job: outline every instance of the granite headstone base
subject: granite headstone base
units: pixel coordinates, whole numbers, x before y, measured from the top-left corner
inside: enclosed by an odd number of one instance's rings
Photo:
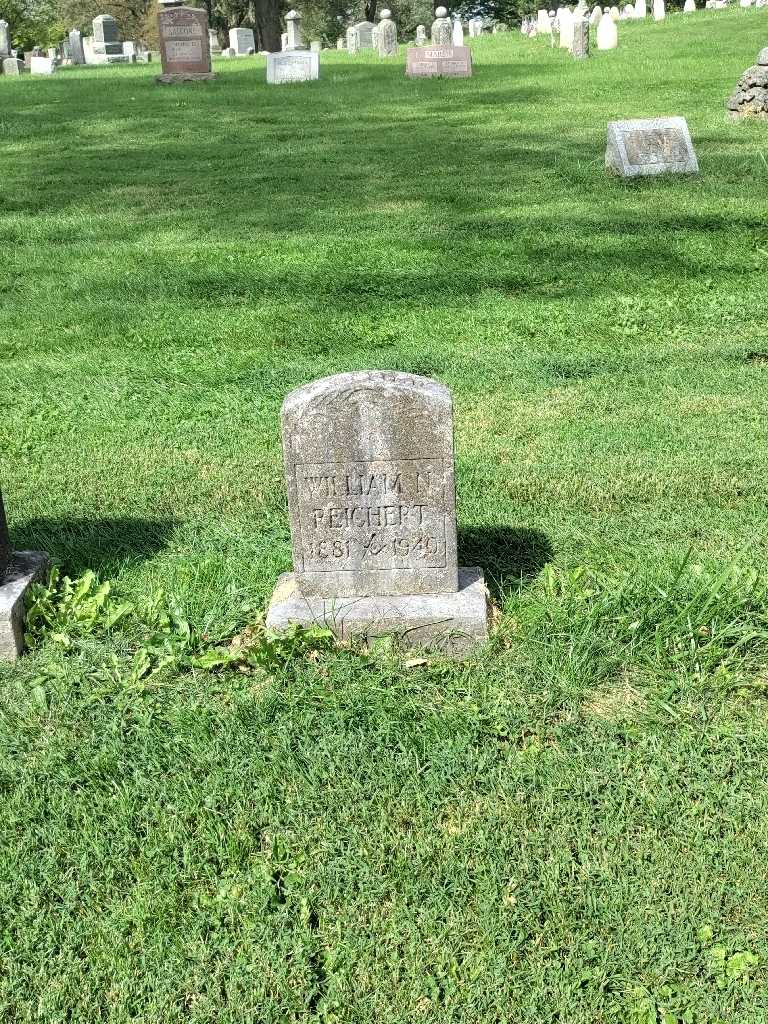
[[[279,632],[295,624],[303,627],[320,626],[331,629],[339,639],[348,640],[354,637],[364,640],[386,635],[394,635],[405,649],[432,650],[457,659],[470,654],[488,639],[488,596],[482,569],[475,567],[459,567],[459,590],[454,593],[338,598],[306,597],[301,593],[293,573],[285,573],[278,579],[269,607],[266,622],[267,628]]]
[[[214,80],[218,77],[216,72],[186,72],[184,73],[172,73],[156,76],[155,81],[159,84],[173,84],[185,82],[206,81]]]
[[[6,575],[0,577],[0,661],[15,661],[22,652],[24,645],[24,600],[29,587],[43,576],[48,567],[48,557],[44,552],[24,551],[13,553]]]

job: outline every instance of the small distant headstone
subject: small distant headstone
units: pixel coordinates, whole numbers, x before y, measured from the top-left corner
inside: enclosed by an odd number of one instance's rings
[[[33,551],[12,552],[2,498],[0,492],[0,661],[15,661],[24,649],[24,630],[25,598],[31,585],[42,577],[48,566],[48,558],[44,553]]]
[[[634,18],[641,20],[645,19],[647,15],[647,0],[635,0],[634,5]]]
[[[310,51],[314,53],[320,53],[322,49],[322,42],[315,40],[310,42]]]
[[[597,48],[600,50],[608,50],[617,48],[618,44],[618,32],[616,24],[610,14],[604,12],[602,17],[597,27],[596,38]]]
[[[96,63],[96,57],[94,47],[93,36],[82,37],[82,42],[85,62],[88,66]]]
[[[434,46],[450,46],[452,42],[453,29],[451,20],[448,16],[447,8],[440,6],[435,10],[435,19],[432,24],[431,29],[431,41]]]
[[[69,41],[71,58],[73,65],[80,65],[85,64],[85,55],[83,45],[81,32],[77,29],[73,29],[69,34]]]
[[[373,34],[374,26],[372,22],[366,21],[362,21],[351,27],[357,31],[358,45],[358,49],[369,49],[373,48]]]
[[[620,20],[620,12],[618,6],[612,6],[609,11],[610,17],[615,21]]]
[[[559,44],[561,48],[570,50],[573,44],[574,24],[574,17],[571,11],[567,8],[563,8],[560,13],[559,18],[559,25],[560,37]]]
[[[215,54],[219,54],[223,51],[219,40],[217,31],[215,29],[209,28],[208,32],[209,36],[209,49],[212,55]]]
[[[123,56],[122,41],[119,26],[115,18],[108,14],[104,14],[94,18],[92,23],[93,27],[94,53],[104,55]]]
[[[460,47],[464,45],[464,36],[462,24],[458,17],[454,19],[452,27],[452,42],[453,46]]]
[[[304,48],[301,26],[301,14],[296,10],[291,10],[285,16],[287,40],[286,50],[289,51]]]
[[[406,75],[410,77],[472,77],[472,64],[471,51],[469,47],[437,46],[428,46],[417,48],[408,48],[407,52]]]
[[[471,18],[468,24],[468,29],[470,38],[474,38],[478,37],[482,34],[483,22],[482,18]]]
[[[574,21],[573,26],[573,39],[571,51],[574,58],[579,59],[585,59],[589,57],[590,32],[589,21],[585,18],[579,18]]]
[[[357,29],[354,25],[347,29],[346,36],[346,46],[348,53],[354,55],[358,53],[361,50],[359,34]]]
[[[230,46],[223,49],[222,52],[222,56],[229,59],[233,58],[237,56],[235,48]]]
[[[683,13],[692,13],[696,11],[696,5],[695,0],[685,0],[683,8]]]
[[[345,38],[340,36],[337,40],[336,48],[340,51],[345,49]]]
[[[253,30],[246,27],[237,27],[229,30],[229,38],[230,46],[235,52],[235,56],[247,55],[248,48],[255,48],[255,42]]]
[[[608,139],[605,160],[607,169],[623,177],[649,176],[665,173],[698,173],[698,164],[687,123],[683,117],[670,117],[653,119],[612,122],[608,124]]]
[[[287,49],[288,39],[288,33],[281,33],[281,51],[285,51]]]
[[[134,63],[137,52],[137,46],[135,41],[123,41],[123,51],[124,55],[128,56]]]
[[[56,70],[56,63],[54,59],[46,56],[32,56],[30,66],[31,73],[37,75],[52,75]]]
[[[317,52],[302,50],[290,50],[285,52],[268,54],[267,59],[267,84],[286,84],[317,80],[319,76],[319,56]]]
[[[158,21],[162,74],[155,79],[159,84],[173,84],[183,82],[215,79],[216,75],[212,72],[209,37],[208,13],[205,9],[186,6],[173,6],[178,0],[173,0],[159,10]]]
[[[418,25],[416,29],[415,40],[417,46],[423,45],[427,40],[427,36],[426,27],[423,25]]]
[[[756,65],[752,66],[745,71],[738,81],[735,91],[729,99],[727,105],[731,118],[751,117],[768,118],[768,46],[758,53]]]
[[[666,12],[665,9],[665,0],[653,0],[653,17],[656,22],[658,22],[665,19]]]
[[[289,394],[282,405],[281,422],[294,570],[278,580],[267,615],[267,627],[277,631],[295,625],[325,624],[343,638],[399,633],[408,647],[435,647],[453,656],[466,653],[487,638],[487,599],[482,570],[457,567],[452,402],[449,390],[435,381],[402,373],[362,370],[316,381]]]
[[[391,11],[385,8],[381,13],[377,37],[377,45],[378,55],[383,58],[398,56],[398,50],[397,29],[394,21],[392,20]]]
[[[13,57],[7,57],[2,59],[2,74],[9,76],[18,76],[28,70],[23,60]]]
[[[10,40],[9,23],[3,19],[0,19],[0,59],[6,56],[10,56]]]

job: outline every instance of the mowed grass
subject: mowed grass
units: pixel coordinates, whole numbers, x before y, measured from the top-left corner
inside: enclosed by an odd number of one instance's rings
[[[768,786],[767,374],[768,140],[765,124],[728,122],[724,101],[768,37],[768,11],[738,10],[619,26],[620,49],[582,62],[518,33],[473,41],[476,73],[470,81],[406,81],[403,62],[324,52],[319,83],[267,88],[263,58],[216,62],[218,82],[178,89],[155,86],[157,67],[63,69],[51,79],[0,79],[0,290],[1,482],[16,548],[44,548],[72,576],[96,569],[118,599],[175,608],[164,634],[199,650],[226,640],[257,617],[291,558],[277,416],[286,391],[317,376],[359,368],[390,368],[437,377],[454,391],[461,560],[484,565],[501,615],[490,647],[467,665],[407,664],[392,651],[300,651],[265,670],[209,672],[160,649],[149,613],[109,630],[69,625],[0,675],[0,1017],[22,1022],[501,1022],[759,1023],[768,1018]],[[603,173],[607,121],[669,114],[687,117],[702,168],[699,177],[625,183]]]

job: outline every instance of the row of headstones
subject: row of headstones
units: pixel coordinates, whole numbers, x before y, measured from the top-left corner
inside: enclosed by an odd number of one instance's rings
[[[11,50],[9,24],[0,19],[0,56],[3,74],[18,75],[25,71],[35,74],[53,74],[57,67],[66,64],[72,65],[147,62],[152,58],[149,52],[139,48],[134,41],[122,41],[117,21],[110,15],[100,15],[93,19],[93,36],[83,37],[79,29],[73,29],[57,47],[48,48],[45,53],[37,46],[26,52],[23,60],[19,58],[16,51]]]

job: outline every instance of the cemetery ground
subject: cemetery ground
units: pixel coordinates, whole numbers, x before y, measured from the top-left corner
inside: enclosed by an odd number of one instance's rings
[[[764,123],[726,121],[724,101],[766,40],[767,14],[736,10],[620,26],[620,48],[581,62],[517,33],[478,40],[472,80],[407,81],[398,61],[323,53],[319,83],[268,88],[262,58],[215,62],[218,81],[179,89],[155,86],[156,65],[60,70],[52,79],[0,79],[2,483],[15,547],[49,550],[62,573],[30,611],[31,653],[1,673],[0,1014],[4,1022],[228,1022],[369,1021],[762,1022],[768,1013],[768,787],[768,574],[766,568],[768,153]],[[271,639],[258,624],[277,575],[291,566],[278,414],[285,392],[318,376],[360,368],[396,369],[436,377],[454,391],[461,563],[484,566],[498,609],[494,640],[467,664],[400,656],[391,645],[338,651],[321,632]],[[687,116],[702,169],[699,177],[622,182],[603,173],[607,121],[668,114]]]

